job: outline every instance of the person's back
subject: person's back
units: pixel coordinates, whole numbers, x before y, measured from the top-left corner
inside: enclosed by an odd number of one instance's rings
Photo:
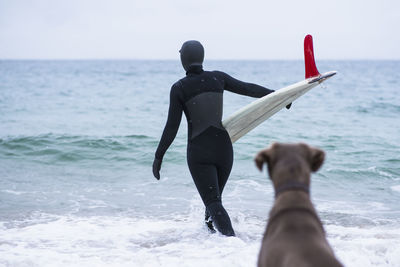
[[[188,123],[188,137],[189,141],[192,140],[205,131],[210,127],[214,127],[223,131],[225,131],[221,123],[223,111],[223,88],[222,83],[213,72],[203,71],[199,68],[192,68],[186,77],[177,82],[173,87],[177,87],[176,92],[183,104],[185,113]]]

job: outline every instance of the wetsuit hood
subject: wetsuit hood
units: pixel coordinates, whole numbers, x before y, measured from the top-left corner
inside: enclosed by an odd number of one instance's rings
[[[189,40],[191,41],[186,41],[182,46],[179,52],[180,52],[180,56],[182,65],[186,72],[187,71],[188,71],[191,66],[202,66],[204,58],[204,48],[200,42],[195,40]]]

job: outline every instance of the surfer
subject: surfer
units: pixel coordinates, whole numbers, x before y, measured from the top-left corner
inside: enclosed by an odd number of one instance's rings
[[[243,82],[233,78],[224,72],[216,71],[204,71],[202,66],[204,58],[204,48],[200,42],[192,40],[184,43],[180,51],[180,57],[183,68],[186,72],[186,76],[175,83],[172,87],[170,93],[170,101],[168,117],[162,136],[155,154],[153,165],[153,173],[156,179],[160,179],[160,170],[164,154],[175,138],[181,121],[182,113],[184,111],[188,125],[187,163],[197,189],[206,208],[206,223],[211,231],[215,232],[213,224],[221,234],[228,236],[235,236],[229,216],[222,204],[221,196],[231,171],[233,160],[233,149],[229,135],[222,125],[223,91],[227,90],[239,94],[259,98],[275,91],[255,84]]]

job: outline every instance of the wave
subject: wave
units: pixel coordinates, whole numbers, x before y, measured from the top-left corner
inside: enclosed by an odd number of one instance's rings
[[[155,150],[158,144],[158,140],[150,136],[144,135],[113,136],[105,137],[98,137],[71,135],[44,134],[36,136],[28,136],[12,137],[0,139],[0,158],[15,158],[27,160],[31,160],[50,164],[95,161],[104,161],[121,162],[125,161],[148,165],[152,162]]]
[[[368,114],[373,114],[387,118],[390,117],[394,117],[398,116],[399,113],[400,115],[400,105],[388,102],[370,102],[372,103],[356,106],[356,109],[355,109],[357,113]],[[354,109],[354,107],[349,107],[346,109],[350,110]]]

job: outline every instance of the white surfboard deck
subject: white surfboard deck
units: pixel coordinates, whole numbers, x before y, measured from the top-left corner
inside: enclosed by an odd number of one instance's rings
[[[236,141],[247,133],[279,111],[316,86],[336,74],[336,71],[330,71],[315,77],[310,78],[280,89],[257,100],[242,108],[234,113],[226,119],[222,121],[222,124],[229,133],[232,143]]]

